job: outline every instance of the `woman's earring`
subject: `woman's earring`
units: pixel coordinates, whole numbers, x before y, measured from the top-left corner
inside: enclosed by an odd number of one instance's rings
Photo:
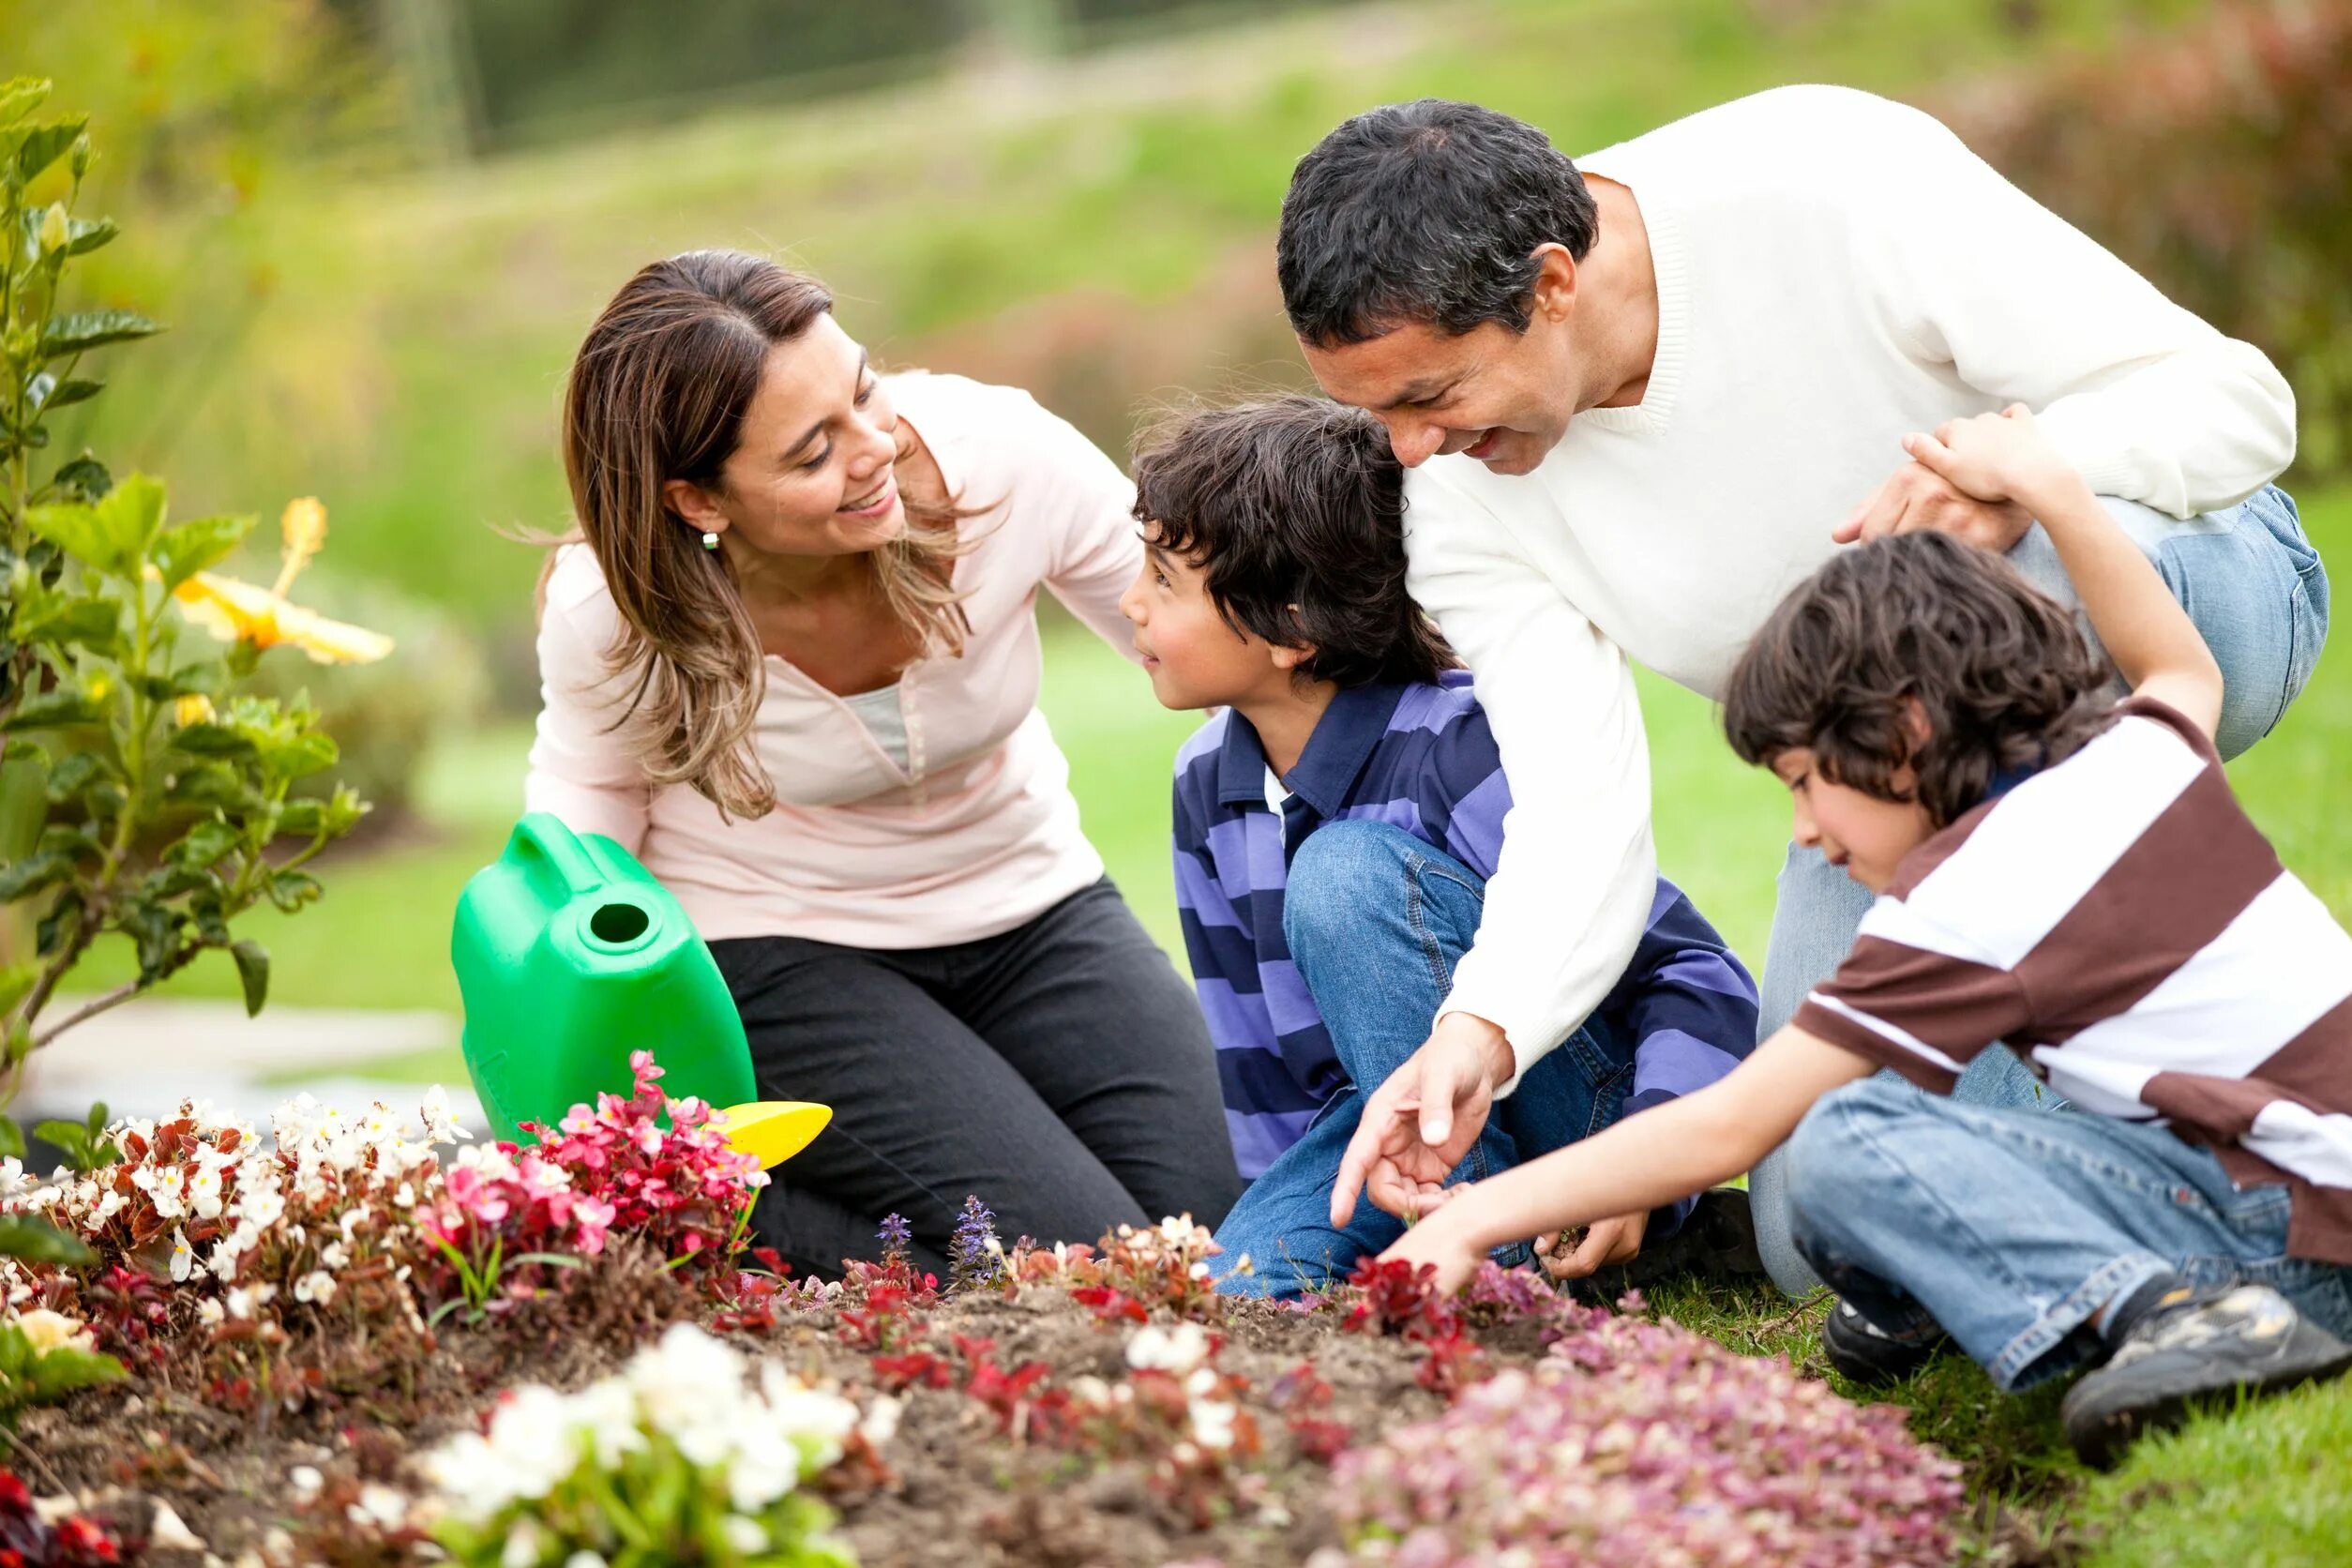
[[[719,547],[719,535],[714,531],[704,531],[701,536],[701,546],[707,550],[716,551]]]

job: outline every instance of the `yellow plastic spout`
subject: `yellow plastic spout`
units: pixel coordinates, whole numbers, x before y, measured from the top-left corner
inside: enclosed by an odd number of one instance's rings
[[[798,1153],[828,1125],[833,1113],[829,1106],[806,1102],[746,1102],[719,1111],[717,1123],[731,1148],[757,1156],[762,1168],[773,1168]]]

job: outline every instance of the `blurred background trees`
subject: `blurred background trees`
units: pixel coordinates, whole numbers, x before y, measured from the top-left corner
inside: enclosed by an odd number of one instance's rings
[[[529,595],[538,554],[504,535],[565,524],[554,409],[567,357],[601,301],[645,259],[692,246],[734,245],[778,254],[828,279],[846,326],[883,358],[1022,384],[1121,456],[1140,409],[1171,392],[1304,383],[1271,278],[1271,231],[1292,162],[1335,122],[1368,104],[1431,93],[1477,99],[1533,120],[1574,155],[1746,91],[1794,81],[1844,81],[1931,108],[2020,183],[2210,320],[2272,353],[2302,394],[2304,460],[2292,478],[2322,540],[2352,542],[2352,0],[1332,0],[1267,6],[1163,0],[703,0],[683,8],[602,0],[0,0],[0,34],[113,148],[92,188],[149,242],[91,258],[88,303],[138,309],[174,326],[143,353],[150,374],[58,434],[173,475],[174,505],[193,515],[316,491],[334,512],[338,546],[313,594],[321,608],[394,634],[404,653],[370,671],[299,672],[379,809],[327,909],[270,940],[280,998],[378,1006],[454,1005],[444,959],[448,905],[511,822],[535,682]],[[1166,763],[1191,719],[1164,714],[1109,652],[1078,633],[1049,640],[1047,700],[1095,837],[1146,917],[1166,921]],[[1752,958],[1759,957],[1784,807],[1724,752],[1703,703],[1648,685],[1664,858]],[[2280,739],[2254,752],[2239,780],[2288,857],[2341,909],[2352,908],[2352,834],[2326,817],[2327,779],[2352,746],[2352,687],[2331,662]],[[333,909],[375,909],[359,963]],[[234,997],[235,979],[198,965],[177,986]]]

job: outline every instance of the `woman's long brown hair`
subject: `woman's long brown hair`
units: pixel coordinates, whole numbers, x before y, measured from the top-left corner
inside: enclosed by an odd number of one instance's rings
[[[763,650],[731,568],[664,500],[665,482],[680,478],[716,491],[773,348],[800,337],[834,302],[822,284],[753,254],[703,249],[646,265],[622,288],[596,320],[576,357],[565,387],[563,452],[580,533],[596,555],[622,624],[609,664],[631,692],[613,727],[626,726],[653,785],[688,784],[730,817],[760,818],[775,807],[774,782],[758,759],[750,738],[766,683]],[[969,513],[910,501],[907,531],[868,556],[884,602],[928,653],[961,654],[968,626],[951,581],[952,562],[970,548],[956,526]]]

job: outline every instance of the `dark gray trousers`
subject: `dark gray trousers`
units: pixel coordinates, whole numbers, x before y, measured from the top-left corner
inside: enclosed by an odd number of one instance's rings
[[[854,948],[790,937],[723,940],[710,944],[745,1020],[761,1098],[817,1101],[833,1107],[834,1121],[807,1150],[776,1170],[754,1213],[755,1241],[776,1247],[798,1273],[837,1278],[844,1258],[876,1258],[878,1222],[896,1212],[912,1226],[919,1265],[944,1273],[946,1244],[968,1193],[992,1208],[1002,1240],[1091,1242],[1120,1222],[1141,1226],[1184,1212],[1213,1229],[1240,1193],[1211,1047],[1192,992],[1107,878],[1003,935],[942,947],[893,951]]]

